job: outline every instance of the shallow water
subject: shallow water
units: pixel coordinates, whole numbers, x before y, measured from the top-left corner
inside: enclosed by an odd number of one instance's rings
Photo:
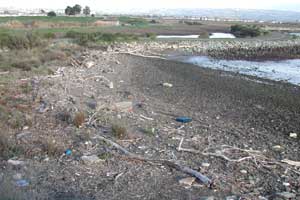
[[[199,35],[159,35],[155,38],[162,39],[170,39],[174,38],[174,39],[178,38],[181,39],[179,38],[188,39],[195,39],[199,38]]]
[[[226,39],[224,38],[232,39],[236,38],[233,34],[227,33],[212,33],[209,37],[209,38],[214,39]]]
[[[300,36],[300,33],[289,33],[290,35],[299,36]]]
[[[211,58],[204,56],[183,56],[181,57],[171,58],[180,61],[197,65],[208,68],[224,70],[225,71],[237,72],[237,73],[255,76],[272,80],[279,81],[285,81],[296,85],[300,85],[300,59],[287,60],[277,61],[268,61],[260,62],[256,61],[234,60],[220,60]]]

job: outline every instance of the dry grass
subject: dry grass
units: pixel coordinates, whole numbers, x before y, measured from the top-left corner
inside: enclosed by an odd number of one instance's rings
[[[43,152],[47,153],[48,156],[52,156],[55,157],[61,155],[64,151],[65,148],[64,148],[63,144],[58,141],[60,140],[56,140],[56,139],[52,137],[48,137],[48,138],[42,140],[43,146],[42,145],[43,149],[42,148]]]
[[[85,114],[83,112],[79,112],[75,114],[74,121],[74,125],[77,127],[81,127],[85,121]]]
[[[119,139],[122,139],[126,137],[127,130],[126,127],[123,126],[123,125],[116,123],[115,122],[112,126],[112,132],[113,136]]]

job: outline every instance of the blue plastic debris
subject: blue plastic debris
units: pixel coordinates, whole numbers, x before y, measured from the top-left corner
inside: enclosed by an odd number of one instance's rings
[[[29,182],[27,180],[23,179],[19,180],[16,181],[17,186],[21,187],[25,187],[29,185]]]
[[[66,155],[69,156],[72,154],[72,150],[71,149],[67,149],[65,152]]]
[[[192,119],[188,117],[177,117],[176,120],[178,122],[184,123],[188,123],[192,121]]]

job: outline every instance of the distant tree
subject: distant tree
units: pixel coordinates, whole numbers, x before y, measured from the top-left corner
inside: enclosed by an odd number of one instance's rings
[[[65,10],[65,14],[68,15],[75,15],[75,14],[72,7],[68,6],[67,6]]]
[[[95,14],[91,14],[91,17],[95,17]]]
[[[91,11],[89,6],[86,6],[83,10],[83,14],[87,15],[85,16],[90,15]]]
[[[76,16],[76,14],[80,14],[82,9],[82,7],[78,4],[76,4],[73,8],[73,10],[75,14]]]
[[[51,11],[47,13],[47,16],[51,17],[55,17],[56,15],[57,14],[53,11]]]

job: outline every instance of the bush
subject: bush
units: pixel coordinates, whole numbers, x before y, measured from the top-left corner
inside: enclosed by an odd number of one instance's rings
[[[52,17],[56,17],[56,13],[53,11],[51,11],[47,13],[47,16]]]
[[[110,43],[114,42],[131,41],[138,40],[138,38],[136,35],[119,33],[103,33],[99,32],[85,33],[73,31],[70,31],[66,33],[65,37],[75,39],[76,42],[80,45],[85,46],[92,42],[92,43],[99,42],[103,42]]]
[[[5,48],[5,47],[12,50],[25,49],[31,49],[35,47],[38,47],[43,45],[43,42],[39,35],[30,32],[23,35],[19,35],[5,34],[1,34],[0,37],[0,46],[1,48]]]
[[[146,37],[152,39],[152,40],[156,38],[157,35],[154,33],[146,33]]]
[[[266,32],[259,27],[255,25],[232,25],[231,28],[231,33],[237,37],[243,38],[246,37],[256,37],[265,34],[267,34],[267,32]]]

